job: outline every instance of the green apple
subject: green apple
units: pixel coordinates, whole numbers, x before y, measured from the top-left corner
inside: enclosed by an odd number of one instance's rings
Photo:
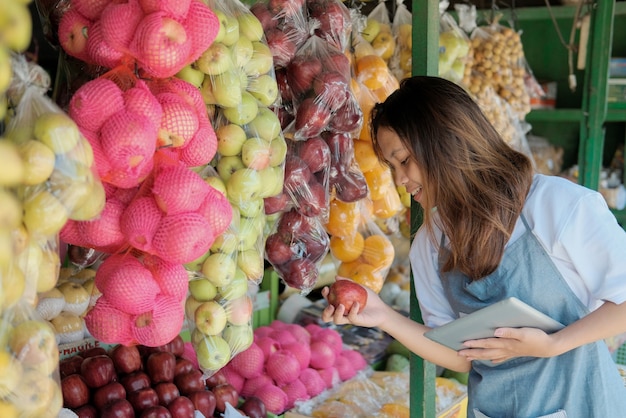
[[[195,317],[195,312],[198,307],[204,302],[196,299],[192,296],[190,295],[186,298],[184,306],[185,314],[185,315],[187,319],[193,321]]]
[[[99,181],[95,181],[92,185],[90,197],[82,205],[74,207],[69,214],[69,219],[80,221],[86,221],[94,219],[100,215],[106,203],[106,195],[104,185]]]
[[[36,280],[36,289],[37,293],[40,293],[48,291],[54,288],[57,283],[61,263],[58,251],[50,246],[46,246],[42,251],[42,257],[41,262],[35,276]]]
[[[254,41],[253,46],[254,51],[252,57],[244,67],[245,72],[250,76],[259,76],[268,72],[273,69],[274,62],[272,53],[268,45],[261,41]]]
[[[251,297],[246,294],[240,297],[233,299],[229,300],[227,307],[228,324],[241,325],[249,324],[252,318],[254,310],[254,305]]]
[[[249,62],[252,57],[254,51],[252,41],[248,38],[244,36],[240,36],[236,42],[230,47],[231,51],[231,55],[233,63],[236,68],[242,68]]]
[[[244,273],[241,269],[237,269],[234,277],[232,281],[228,284],[224,286],[218,288],[218,292],[222,298],[230,301],[239,298],[247,294],[248,288],[248,279]],[[228,304],[226,310],[229,311],[230,304]]]
[[[237,265],[244,273],[249,280],[257,282],[263,277],[264,269],[264,258],[261,251],[256,248],[238,252],[237,261]]]
[[[220,192],[225,196],[226,196],[226,186],[223,180],[219,177],[218,178],[219,172],[218,175],[213,175],[207,176],[204,181],[216,190]]]
[[[236,250],[239,241],[237,232],[232,228],[228,228],[225,232],[218,236],[214,241],[210,249],[211,253],[216,253],[218,252],[230,255]]]
[[[274,104],[278,98],[279,92],[277,82],[274,76],[269,74],[262,74],[257,77],[253,77],[248,81],[247,89],[263,106],[270,106]]]
[[[246,91],[241,91],[241,103],[231,107],[226,107],[222,110],[224,115],[229,122],[240,125],[244,125],[249,123],[256,118],[259,110],[259,106],[257,100],[251,94]]]
[[[214,107],[216,105],[217,101],[215,98],[213,91],[212,76],[206,75],[200,87],[200,91],[203,101],[207,107],[207,111],[210,115],[209,108],[210,106]]]
[[[232,70],[233,66],[232,54],[230,48],[223,43],[217,42],[213,42],[202,54],[195,62],[193,65],[196,69],[205,74],[215,76]]]
[[[249,325],[234,325],[230,324],[224,329],[223,338],[228,343],[233,356],[245,350],[250,347],[254,338],[253,328]]]
[[[239,28],[239,23],[236,17],[232,15],[226,15],[225,30],[224,38],[220,41],[227,46],[231,46],[235,44],[240,37]]]
[[[237,17],[239,28],[240,36],[246,37],[251,41],[261,41],[264,35],[263,27],[260,21],[254,14],[250,13],[242,13]]]
[[[239,211],[241,215],[249,218],[253,218],[263,213],[264,213],[264,199],[260,197],[258,198],[243,202],[239,202],[238,205]]]
[[[76,208],[83,206],[86,202],[92,198],[92,191],[96,182],[92,170],[86,166],[73,160],[64,159],[63,164],[57,164],[57,168],[53,170],[48,183],[49,189],[52,193],[65,207],[70,213]]]
[[[242,91],[247,90],[250,80],[250,79],[244,70],[243,67],[239,67],[235,70],[240,79],[240,86]]]
[[[205,335],[217,335],[221,333],[227,324],[227,316],[226,311],[222,305],[216,301],[211,300],[201,303],[196,309],[194,313],[194,320],[196,328]]]
[[[221,179],[226,185],[226,191],[225,195],[228,196],[228,182],[232,175],[232,174],[241,169],[246,168],[240,156],[226,156],[219,158],[216,169]]]
[[[243,143],[241,151],[241,158],[245,166],[258,171],[267,168],[270,163],[270,157],[271,153],[270,142],[262,138],[254,136],[249,138]]]
[[[34,140],[27,140],[26,142],[19,145],[18,150],[24,164],[23,184],[32,186],[39,184],[47,180],[53,172],[55,164],[55,153],[47,146],[41,142]]]
[[[58,361],[59,355],[54,329],[48,322],[40,320],[30,319],[32,320],[26,320],[14,326],[10,334],[8,344],[9,347],[16,357],[18,357],[24,366],[35,366],[53,359]]]
[[[288,148],[287,143],[283,135],[279,135],[273,139],[270,144],[271,151],[270,162],[270,166],[273,167],[281,166],[285,161],[287,153]]]
[[[205,73],[196,68],[193,64],[188,64],[179,71],[176,75],[177,78],[184,80],[198,88],[201,87],[205,77]]]
[[[212,335],[214,336],[206,336],[198,340],[195,345],[195,349],[199,366],[204,371],[218,371],[230,361],[231,357],[231,350],[229,344],[220,336]]]
[[[202,269],[202,274],[211,282],[216,286],[220,287],[230,283],[233,279],[236,272],[236,268],[237,264],[233,255],[218,252],[210,255],[203,264]]]
[[[272,167],[271,166],[259,171],[262,179],[262,184],[264,185],[264,189],[262,195],[263,198],[275,196],[282,192],[283,188],[284,178],[284,170],[282,166]]]
[[[188,285],[191,296],[192,296],[198,301],[204,302],[213,300],[217,295],[217,288],[215,285],[205,278],[196,278],[198,279],[191,280]]]
[[[242,127],[236,124],[230,123],[220,126],[216,131],[216,135],[218,143],[217,148],[217,152],[222,156],[230,156],[241,155],[242,147],[247,138],[246,133]]]
[[[43,236],[52,236],[57,234],[62,228],[68,220],[68,212],[64,205],[54,196],[48,190],[41,190],[26,199],[23,204],[24,212],[23,217],[23,221],[27,229],[30,234],[39,234]]]
[[[226,182],[228,199],[234,204],[238,206],[240,202],[246,202],[260,197],[262,191],[263,185],[261,182],[261,177],[256,170],[244,167],[235,171]]]
[[[43,260],[43,248],[39,241],[34,239],[29,241],[23,251],[18,254],[15,260],[16,264],[23,273],[28,277],[35,276],[38,269]]]
[[[280,121],[276,113],[267,107],[259,107],[256,117],[245,126],[249,136],[257,136],[267,141],[271,141],[277,137],[282,131]]]
[[[0,228],[12,230],[18,227],[22,221],[22,204],[13,192],[4,188],[0,188]]]
[[[19,152],[18,148],[14,143],[0,137],[0,154],[2,157],[2,164],[0,164],[0,186],[6,186],[10,187],[15,186],[21,183],[24,177],[25,171],[25,165]]]
[[[81,138],[80,132],[76,124],[70,117],[63,113],[59,112],[48,112],[40,115],[36,118],[33,128],[33,133],[36,139],[48,146],[56,154],[63,154],[73,149],[79,142]]]
[[[187,271],[194,272],[200,272],[201,270],[202,265],[206,259],[211,253],[210,249],[206,251],[206,252],[194,260],[184,264],[184,266]]]
[[[233,71],[230,71],[211,77],[212,89],[212,93],[216,103],[215,104],[224,108],[230,108],[240,106],[243,100],[243,97],[240,78],[237,72]]]
[[[361,36],[369,43],[371,44],[374,40],[380,31],[380,24],[378,20],[373,18],[367,18],[365,26],[361,32]]]
[[[242,217],[240,221],[238,240],[238,244],[237,248],[239,251],[243,251],[255,248],[256,244],[260,242],[260,238],[264,230],[265,224],[265,214],[263,213],[255,217]]]
[[[219,23],[220,26],[217,34],[213,42],[214,43],[221,43],[226,33],[227,17],[225,13],[220,10],[216,9],[212,10],[218,19]]]

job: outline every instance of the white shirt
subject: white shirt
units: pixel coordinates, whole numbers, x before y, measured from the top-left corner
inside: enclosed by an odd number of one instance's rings
[[[618,223],[599,193],[560,177],[536,174],[523,210],[523,214],[532,230],[573,292],[590,311],[597,309],[605,300],[619,304],[626,301],[626,233]],[[425,228],[420,228],[416,234],[409,254],[417,297],[425,324],[430,327],[436,327],[456,319],[443,291],[438,271],[437,246],[440,242],[441,230],[435,226],[436,246],[432,242]],[[526,231],[523,222],[518,219],[509,244],[514,241]]]

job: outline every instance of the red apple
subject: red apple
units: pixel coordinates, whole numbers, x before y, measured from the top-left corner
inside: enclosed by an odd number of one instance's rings
[[[321,226],[316,233],[307,234],[300,237],[300,242],[303,243],[305,256],[310,260],[315,263],[321,260],[327,253],[329,249],[330,240],[327,234]]]
[[[362,112],[358,103],[350,93],[348,99],[336,112],[330,120],[330,130],[334,132],[350,133],[360,129],[362,121]]]
[[[278,222],[277,229],[278,233],[283,233],[289,235],[301,236],[310,233],[312,230],[312,224],[310,219],[300,213],[295,208],[282,214]]]
[[[180,396],[179,388],[172,382],[162,382],[164,383],[159,383],[154,386],[154,389],[157,394],[159,400],[159,404],[163,406],[167,406],[171,401]]]
[[[172,418],[172,416],[168,409],[163,406],[159,405],[157,406],[153,406],[143,410],[139,418]]]
[[[366,197],[368,193],[368,188],[367,183],[362,173],[355,170],[337,170],[337,176],[331,183],[335,190],[336,196],[339,200],[349,203],[358,201]]]
[[[352,137],[349,133],[336,132],[325,132],[323,136],[329,147],[331,152],[331,158],[332,162],[340,161],[346,163],[351,163],[354,157],[354,145]]]
[[[231,384],[227,383],[216,386],[211,390],[215,396],[216,400],[216,412],[223,413],[226,408],[226,403],[230,403],[231,406],[236,407],[238,404],[239,393]]]
[[[295,193],[307,184],[311,177],[311,171],[305,161],[298,156],[293,154],[288,154],[285,160],[284,173],[284,190],[290,193]]]
[[[61,386],[63,398],[63,406],[67,408],[77,408],[89,403],[90,391],[82,376],[78,374],[72,374],[61,379]]]
[[[250,11],[255,15],[260,22],[262,26],[265,33],[277,26],[278,20],[274,16],[269,10],[264,2],[256,2],[250,7]]]
[[[135,413],[132,406],[128,400],[124,399],[119,399],[109,404],[102,410],[100,414],[100,418],[135,418]]]
[[[313,81],[322,70],[322,64],[318,58],[305,55],[296,55],[292,60],[287,67],[287,80],[294,97],[302,97],[306,92],[312,88]]]
[[[329,287],[328,302],[336,308],[340,305],[344,305],[345,309],[345,314],[349,313],[354,303],[359,303],[359,308],[358,312],[360,313],[366,305],[367,299],[367,292],[365,288],[356,282],[349,280],[337,280]]]
[[[296,195],[297,205],[299,212],[308,217],[315,217],[321,215],[323,211],[328,207],[328,192],[326,188],[313,177],[309,183],[308,188],[303,190],[298,194]]]
[[[276,232],[267,237],[265,245],[265,258],[273,265],[280,265],[285,263],[291,259],[293,255],[290,243],[291,240],[289,235]]]
[[[139,370],[142,366],[142,359],[138,347],[135,345],[127,346],[120,344],[116,346],[110,351],[109,355],[113,361],[116,371],[119,373],[127,374]]]
[[[294,134],[295,140],[305,140],[312,137],[320,135],[327,127],[332,118],[332,113],[330,108],[322,101],[310,97],[303,100],[297,107],[295,122],[295,127],[296,131]]]
[[[98,410],[102,410],[108,405],[120,399],[126,399],[126,391],[121,383],[114,381],[100,387],[94,391],[93,395],[92,402]]]
[[[112,360],[108,355],[104,354],[105,355],[97,355],[85,358],[81,364],[81,371],[80,373],[83,377],[87,385],[91,388],[99,388],[109,383],[116,377],[115,368]]]
[[[174,378],[176,359],[175,355],[170,352],[164,351],[151,353],[146,360],[146,371],[150,379],[153,384],[164,382],[172,382]]]
[[[136,372],[126,375],[120,378],[120,382],[124,387],[128,393],[140,390],[151,386],[151,382],[149,376],[143,371],[136,371]]]
[[[81,356],[85,359],[89,357],[97,356],[102,355],[106,355],[108,354],[106,349],[102,347],[93,347],[91,348],[86,350],[80,353]]]
[[[313,88],[316,95],[321,101],[325,103],[330,110],[334,112],[342,106],[343,106],[347,99],[349,92],[348,82],[345,75],[335,71],[330,71],[328,72],[324,72],[316,77],[313,83]]]
[[[197,369],[189,371],[188,373],[178,375],[174,379],[174,384],[178,387],[180,394],[185,395],[185,396],[193,392],[206,389],[205,381],[203,376],[203,372]]]
[[[176,362],[174,374],[175,377],[179,375],[180,374],[184,374],[197,368],[196,367],[190,360],[180,357],[176,357]]]
[[[264,198],[264,214],[268,215],[284,211],[286,209],[290,199],[286,193],[282,193],[270,197]]]
[[[179,396],[167,405],[167,409],[171,412],[172,418],[194,418],[194,405],[190,399],[185,396]]]
[[[263,401],[259,397],[251,396],[246,398],[239,408],[242,412],[250,418],[264,418],[267,416],[267,412],[266,407]]]
[[[278,87],[283,104],[290,103],[293,99],[293,93],[290,87],[288,82],[286,69],[279,67],[275,69],[275,75]],[[283,107],[278,108],[283,110]]]
[[[315,33],[321,38],[329,42],[334,47],[341,50],[345,48],[346,38],[349,33],[348,31],[351,27],[349,10],[340,2],[329,2],[321,9],[314,8],[311,11],[311,16],[320,22],[320,26],[316,28]]]
[[[228,382],[224,374],[219,372],[215,373],[214,373],[207,378],[206,377],[205,383],[207,387],[207,388],[212,389],[217,386],[223,384],[228,383]]]
[[[313,288],[319,277],[316,265],[313,261],[307,258],[297,258],[290,261],[283,266],[281,266],[280,273],[281,271],[283,281],[290,287],[301,290],[309,290]]]
[[[336,71],[344,76],[347,82],[351,81],[350,80],[351,69],[350,62],[346,55],[340,51],[332,51],[327,59],[324,60],[324,64],[327,70],[332,70]]]
[[[61,379],[67,376],[74,374],[80,373],[80,369],[82,362],[85,359],[79,355],[75,355],[64,359],[59,362],[59,371]]]
[[[312,137],[301,143],[298,149],[298,154],[303,161],[307,164],[312,173],[316,173],[324,169],[329,169],[331,158],[331,151],[326,141],[320,137]]]
[[[274,65],[281,67],[286,67],[291,62],[295,55],[297,49],[296,45],[289,36],[289,34],[284,32],[283,29],[276,28],[265,31],[266,41],[274,59]]]
[[[176,356],[181,356],[184,352],[184,341],[180,335],[177,336],[169,342],[163,345],[156,347],[154,351],[165,351],[170,352]]]
[[[306,0],[269,0],[267,4],[270,12],[275,16],[282,16],[285,18],[292,18],[295,14],[299,13],[303,13],[303,8]]]
[[[136,413],[138,414],[150,407],[157,406],[159,405],[159,398],[155,389],[150,387],[151,388],[146,388],[135,391],[128,394],[127,398],[133,407]]]
[[[206,417],[212,417],[215,411],[217,401],[214,394],[211,390],[202,390],[190,393],[187,395],[194,405],[195,409],[200,412]]]
[[[78,417],[79,418],[97,418],[98,416],[98,412],[94,405],[88,404],[87,404],[80,407],[73,410],[73,411]]]

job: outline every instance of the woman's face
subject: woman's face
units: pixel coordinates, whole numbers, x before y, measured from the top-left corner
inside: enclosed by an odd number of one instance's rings
[[[391,166],[395,183],[399,186],[404,186],[409,193],[413,196],[413,199],[423,205],[422,199],[423,193],[423,178],[421,170],[411,153],[404,145],[397,134],[392,130],[385,127],[380,127],[377,133],[377,141],[385,159]]]

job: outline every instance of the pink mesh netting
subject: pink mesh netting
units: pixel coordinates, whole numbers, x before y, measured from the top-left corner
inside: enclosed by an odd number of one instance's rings
[[[161,146],[169,146],[178,147],[183,146],[193,137],[197,130],[199,125],[198,116],[194,107],[186,102],[180,95],[173,93],[158,94],[157,99],[161,105],[163,110],[163,114],[158,132],[158,144]]]
[[[106,297],[102,296],[97,300],[95,305],[85,316],[85,323],[89,332],[95,339],[104,343],[113,344],[121,343],[122,344],[130,344],[133,340],[133,336],[131,328],[132,320],[131,315],[121,311],[110,304]]]
[[[158,127],[160,125],[163,111],[159,102],[143,81],[138,81],[136,85],[124,92],[124,97],[126,108],[128,111],[143,115],[149,118],[154,126]]]
[[[219,20],[213,11],[205,4],[198,0],[193,0],[189,7],[189,11],[184,26],[186,27],[188,34],[192,40],[192,44],[189,58],[191,62],[197,60],[204,51],[206,51],[213,42],[219,30]]]
[[[106,156],[113,167],[122,169],[133,168],[145,163],[145,161],[153,157],[156,147],[155,139],[156,137],[156,128],[146,116],[133,112],[124,110],[114,114],[103,124],[100,134],[100,139],[102,147],[106,152]]]
[[[59,238],[66,243],[84,247],[84,246],[88,246],[88,242],[83,238],[83,236],[79,230],[79,222],[69,219],[60,231]]]
[[[153,240],[153,247],[157,255],[167,261],[174,263],[186,263],[194,260],[207,251],[215,240],[215,236],[207,220],[200,214],[193,212],[189,212],[180,214],[164,216],[156,233]]]
[[[122,52],[112,47],[104,37],[99,20],[89,28],[89,35],[87,39],[87,53],[91,62],[106,68],[113,68],[121,64],[124,56]]]
[[[171,296],[163,295],[159,295],[154,304],[154,308],[149,311],[135,316],[133,323],[131,327],[133,336],[139,344],[153,347],[165,344],[172,340],[181,331],[184,319],[184,310],[179,300]]]
[[[161,290],[161,293],[172,296],[179,301],[183,301],[186,297],[188,286],[188,273],[182,264],[174,263],[169,263],[156,256],[149,256],[145,258],[144,264],[152,273],[155,280],[158,284]]]
[[[138,185],[148,177],[152,170],[154,163],[152,157],[143,163],[133,168],[116,168],[118,169],[111,168],[105,175],[101,175],[101,180],[115,185],[121,188],[130,188],[135,187]]]
[[[71,3],[72,8],[74,8],[81,14],[87,18],[91,20],[96,20],[101,14],[104,9],[111,0],[72,0]]]
[[[99,289],[111,303],[114,307],[130,314],[139,314],[147,311],[151,309],[160,290],[158,285],[150,272],[140,261],[133,257],[129,256],[121,260],[116,269],[112,269],[108,277],[104,280],[103,287]]]
[[[96,271],[95,279],[95,286],[100,290],[105,287],[105,284],[107,280],[123,261],[126,257],[131,257],[130,255],[122,254],[112,254],[104,259]]]
[[[106,119],[124,108],[124,101],[123,94],[119,87],[112,81],[105,78],[97,78],[84,84],[75,92],[70,100],[68,111],[69,116],[74,120],[82,131],[86,129],[87,131],[98,132]]]
[[[126,240],[120,229],[120,218],[125,208],[124,204],[116,199],[110,199],[106,201],[105,207],[98,218],[90,221],[79,222],[79,230],[86,242],[90,243],[89,247],[97,249],[108,248],[120,248],[125,245]]]
[[[229,226],[232,220],[232,206],[226,197],[220,192],[212,187],[197,211],[209,222],[211,229],[216,237],[222,234]]]
[[[194,136],[189,141],[186,145],[180,148],[179,157],[180,161],[190,167],[195,167],[205,165],[211,162],[215,155],[217,150],[217,140],[215,132],[211,124],[209,123],[200,123],[200,125]]]
[[[68,54],[82,61],[90,62],[86,47],[79,50],[77,48],[73,48],[72,41],[74,37],[73,31],[77,28],[82,28],[88,32],[93,22],[81,14],[74,8],[69,8],[62,16],[59,22],[58,35],[60,44]]]
[[[120,220],[120,229],[132,247],[147,252],[152,252],[152,240],[163,215],[152,196],[143,196],[135,199],[127,206]]]
[[[99,21],[102,29],[102,33],[104,37],[112,47],[122,52],[128,51],[128,48],[138,24],[144,16],[142,9],[137,0],[128,0],[130,1],[117,3],[112,2],[103,10]]]
[[[167,15],[176,19],[184,19],[188,13],[191,0],[178,0],[174,1],[170,0],[139,0],[143,11],[147,14],[160,11],[166,13]]]
[[[94,157],[94,164],[99,177],[102,179],[111,171],[111,165],[108,160],[101,145],[100,138],[98,133],[91,132],[81,128],[81,132],[86,139],[90,143]]]
[[[197,173],[182,165],[177,164],[175,165],[165,165],[157,170],[152,188],[152,192],[156,202],[165,214],[172,215],[184,212],[190,212],[196,210],[209,192],[210,187]]]
[[[142,68],[148,75],[159,78],[167,78],[173,76],[188,63],[192,44],[191,39],[187,34],[184,25],[169,17],[164,12],[156,12],[145,16],[137,26],[134,37],[130,44],[130,50],[140,64]]]

